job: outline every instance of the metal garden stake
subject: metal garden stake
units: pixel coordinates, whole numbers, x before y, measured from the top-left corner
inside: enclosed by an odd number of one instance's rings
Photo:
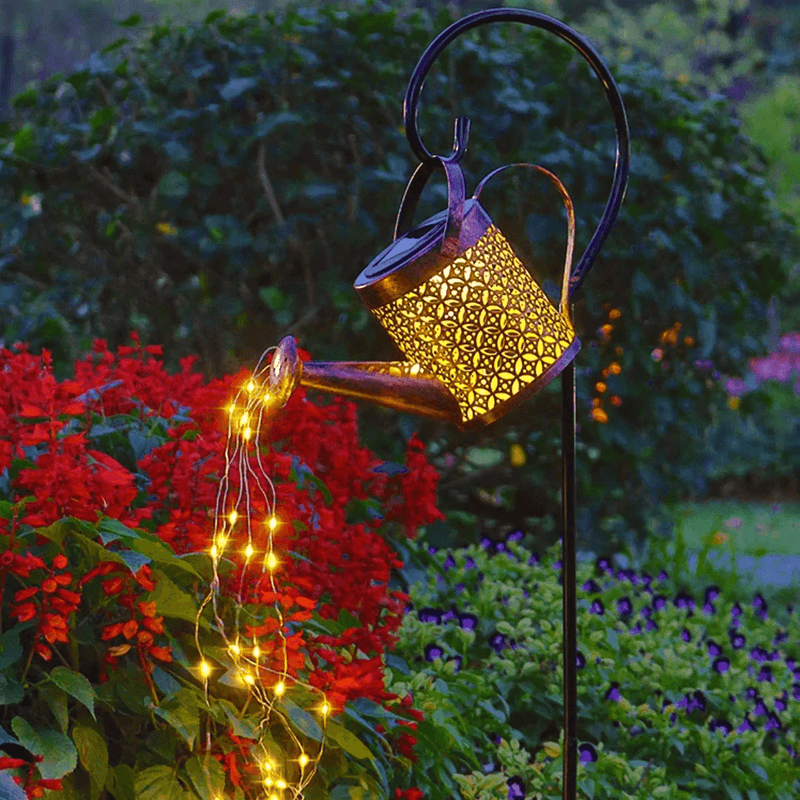
[[[297,385],[360,399],[406,412],[448,420],[464,431],[490,424],[534,394],[557,375],[562,375],[563,676],[564,712],[563,799],[576,798],[577,731],[576,692],[575,461],[576,408],[574,361],[580,347],[572,321],[571,304],[613,225],[625,194],[629,160],[629,134],[625,108],[616,84],[600,56],[585,38],[558,20],[533,11],[503,8],[476,12],[450,25],[430,43],[413,71],[404,100],[405,131],[412,150],[421,163],[412,176],[401,201],[392,243],[363,270],[354,283],[357,293],[407,358],[396,362],[300,362],[293,337],[284,337],[272,359],[269,383],[284,402]],[[611,191],[601,221],[576,266],[571,268],[574,237],[574,214],[568,193],[555,174],[532,164],[512,164],[494,170],[481,181],[470,199],[466,199],[464,175],[459,164],[466,152],[470,123],[464,116],[456,119],[454,151],[448,156],[431,155],[420,139],[416,125],[418,99],[427,73],[444,48],[465,31],[493,22],[518,22],[541,28],[560,37],[580,53],[599,78],[613,113],[616,131],[616,157]],[[478,199],[485,182],[501,171],[519,165],[544,173],[558,188],[568,213],[567,251],[559,306],[555,307],[523,266]],[[436,168],[444,170],[448,188],[448,208],[412,229],[413,213],[424,186]]]

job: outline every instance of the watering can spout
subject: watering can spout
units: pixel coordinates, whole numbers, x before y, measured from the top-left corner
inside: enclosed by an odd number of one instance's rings
[[[436,377],[424,374],[418,366],[405,362],[304,362],[300,360],[294,337],[288,335],[282,339],[273,356],[270,371],[270,388],[285,403],[298,385],[307,388],[365,401],[396,410],[451,422],[461,428],[461,417],[456,399]]]

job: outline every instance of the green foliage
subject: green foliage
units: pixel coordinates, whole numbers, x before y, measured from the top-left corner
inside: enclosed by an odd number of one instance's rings
[[[647,573],[637,569],[624,576],[604,574],[591,561],[578,564],[578,648],[586,663],[578,671],[578,741],[595,749],[598,758],[578,766],[579,797],[592,798],[620,797],[688,800],[699,796],[788,800],[799,791],[797,764],[785,747],[798,748],[798,703],[791,700],[800,629],[797,607],[791,615],[770,605],[768,616],[733,582],[721,582],[712,608],[703,608],[707,583],[700,577]],[[406,575],[414,608],[406,617],[388,671],[394,691],[412,691],[415,703],[439,725],[437,748],[423,735],[414,751],[420,756],[409,779],[432,796],[456,780],[465,800],[502,800],[509,796],[508,781],[515,777],[523,783],[525,796],[560,797],[561,759],[561,593],[557,548],[550,549],[539,564],[531,561],[531,550],[511,540],[495,556],[476,544],[460,550],[428,553],[426,541],[409,542]],[[782,727],[772,738],[765,711],[754,710],[753,686],[769,712],[776,711]],[[737,602],[741,613],[733,630],[745,637],[746,646],[734,649],[729,635]],[[730,662],[727,672],[713,669],[717,644]],[[461,614],[474,614],[478,621],[473,631],[459,626]],[[420,621],[418,612],[446,614],[442,623]],[[690,611],[676,602],[681,591],[697,605]],[[754,675],[766,663],[772,671],[772,682]],[[771,660],[758,662],[752,651],[762,647]],[[618,614],[618,602],[630,601],[630,614]],[[747,715],[756,730],[738,730]],[[716,725],[725,719],[733,730],[726,735]],[[482,769],[463,768],[475,755]],[[658,629],[636,631],[650,619]],[[441,738],[444,725],[453,734],[446,744]],[[590,609],[599,600],[605,608],[601,615]],[[605,697],[615,686],[619,699]],[[454,777],[446,759],[459,768]],[[585,582],[596,580],[597,592]]]
[[[96,57],[80,73],[54,77],[16,100],[16,121],[0,130],[3,246],[0,290],[7,313],[2,337],[48,345],[60,364],[96,334],[118,343],[134,325],[150,340],[171,341],[170,358],[197,351],[208,375],[218,375],[256,357],[290,331],[317,360],[396,359],[395,349],[357,300],[351,281],[388,241],[405,182],[414,168],[402,130],[400,105],[411,67],[427,43],[452,19],[444,9],[435,19],[377,4],[356,4],[346,11],[329,5],[256,16],[210,15],[203,25],[152,28],[140,41]],[[717,389],[697,360],[727,371],[761,346],[765,302],[781,288],[798,240],[769,203],[762,161],[719,99],[703,99],[644,59],[623,64],[609,59],[628,106],[634,143],[629,191],[618,222],[575,311],[583,348],[578,361],[581,527],[592,544],[634,537],[663,501],[703,487],[702,435]],[[557,172],[577,202],[579,244],[587,243],[605,203],[614,155],[611,116],[598,83],[579,56],[554,37],[513,25],[477,29],[448,50],[429,75],[421,102],[420,127],[429,149],[449,153],[452,118],[457,113],[473,118],[471,150],[464,164],[470,186],[497,165],[530,159]],[[464,542],[479,525],[493,533],[529,523],[553,540],[558,436],[549,420],[557,419],[557,382],[521,409],[468,440],[437,423],[404,418],[380,409],[363,410],[366,443],[396,460],[414,426],[439,455],[442,508],[455,512],[437,530],[442,538]],[[558,197],[535,179],[521,174],[492,184],[481,201],[548,291],[556,291],[564,234]],[[592,418],[593,388],[613,362],[622,368],[607,379],[606,424]],[[659,362],[650,357],[663,332],[680,321],[681,341]],[[420,204],[417,220],[441,209],[445,188],[434,180]],[[494,451],[494,465],[469,462],[467,446]],[[623,312],[610,339],[598,333],[612,307]],[[509,463],[512,443],[524,449],[524,470]]]

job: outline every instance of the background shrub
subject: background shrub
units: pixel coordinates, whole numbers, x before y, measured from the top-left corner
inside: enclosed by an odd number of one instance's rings
[[[148,339],[169,342],[169,358],[197,352],[208,377],[254,361],[260,351],[290,331],[316,359],[394,358],[393,347],[357,300],[351,281],[388,241],[403,187],[413,167],[401,127],[400,103],[415,57],[451,18],[446,10],[434,18],[372,3],[347,8],[297,8],[275,15],[233,17],[214,12],[200,26],[156,26],[135,44],[115,43],[72,76],[57,75],[14,99],[15,120],[0,127],[2,255],[3,340],[25,339],[51,347],[57,364],[65,364],[96,334],[118,343],[133,323]],[[634,143],[630,187],[620,220],[577,305],[577,326],[585,347],[578,361],[581,529],[588,546],[640,537],[665,500],[703,489],[707,467],[702,435],[712,409],[726,401],[715,380],[763,348],[765,303],[781,288],[797,242],[794,230],[774,211],[764,186],[762,161],[718,97],[704,98],[647,62],[617,63],[609,59],[628,106]],[[471,185],[497,165],[527,158],[559,173],[577,201],[579,243],[586,243],[606,201],[613,146],[612,122],[597,82],[578,55],[554,37],[511,25],[480,29],[452,47],[428,77],[419,122],[431,150],[448,153],[452,118],[457,112],[474,118],[472,145],[464,165]],[[552,515],[558,489],[557,385],[485,432],[466,437],[427,420],[419,429],[442,473],[441,502],[449,517],[431,532],[438,542],[464,543],[478,527],[499,535],[523,523],[543,545],[556,537]],[[557,198],[522,174],[498,182],[485,193],[486,207],[548,289],[554,292],[564,233]],[[361,410],[365,443],[397,460],[415,422],[382,409]],[[417,219],[442,206],[444,187],[432,184]]]

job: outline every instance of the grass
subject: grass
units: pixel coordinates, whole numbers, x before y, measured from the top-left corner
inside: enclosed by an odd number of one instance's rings
[[[647,561],[650,569],[665,568],[678,583],[699,591],[711,584],[724,586],[744,599],[752,597],[755,592],[761,592],[780,619],[784,619],[787,606],[800,607],[800,503],[768,503],[717,500],[681,504],[672,509],[676,525],[672,539],[657,543],[653,540]]]
[[[698,551],[704,548],[709,532],[719,545],[729,544],[739,553],[753,556],[776,555],[800,555],[800,503],[763,503],[728,501],[719,500],[700,503],[689,503],[678,506],[674,511],[677,524],[682,527],[682,533],[688,549]]]

